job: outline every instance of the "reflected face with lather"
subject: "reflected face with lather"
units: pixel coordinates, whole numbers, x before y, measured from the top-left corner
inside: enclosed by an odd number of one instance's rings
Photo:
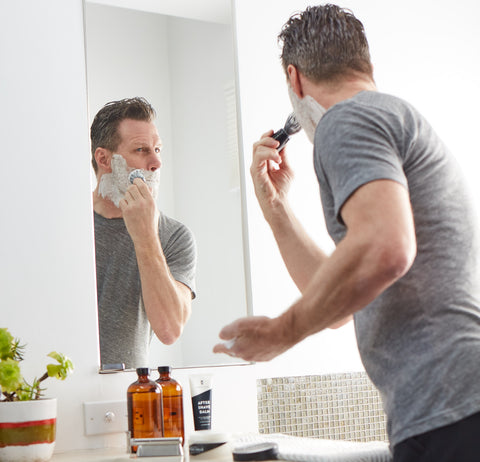
[[[154,197],[157,195],[161,162],[160,154],[162,143],[154,123],[155,112],[148,102],[142,98],[131,98],[106,104],[97,114],[92,124],[91,132],[92,146],[92,164],[96,172],[98,183],[98,192],[100,196],[111,201],[117,208],[129,185],[128,176],[130,172],[136,169],[141,169]]]
[[[124,119],[119,125],[118,129],[120,142],[114,152],[109,150],[99,149],[98,156],[99,171],[97,175],[99,181],[98,194],[104,198],[112,201],[115,206],[119,207],[120,201],[124,196],[130,184],[129,174],[134,170],[141,170],[143,179],[151,190],[152,196],[156,199],[159,186],[161,161],[160,157],[161,141],[155,126],[152,122]]]

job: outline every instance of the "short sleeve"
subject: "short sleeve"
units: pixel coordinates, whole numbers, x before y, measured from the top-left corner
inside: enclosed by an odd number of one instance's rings
[[[330,192],[334,214],[339,223],[343,224],[340,213],[343,206],[350,196],[360,187],[372,181],[384,179],[388,179],[398,182],[407,188],[407,180],[403,169],[402,148],[398,134],[399,126],[387,118],[383,118],[380,112],[359,104],[349,104],[327,112],[317,128],[315,139],[315,166],[318,174],[322,175],[325,185]]]
[[[167,243],[163,247],[164,254],[172,276],[178,281],[184,284],[191,289],[193,299],[196,295],[195,276],[197,255],[195,239],[193,234],[189,228],[181,223],[177,222],[178,226],[169,238]]]

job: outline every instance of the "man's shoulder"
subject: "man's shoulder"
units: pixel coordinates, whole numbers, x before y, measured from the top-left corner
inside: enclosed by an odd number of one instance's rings
[[[368,131],[374,132],[379,127],[383,130],[398,129],[402,127],[407,127],[418,122],[419,114],[411,104],[399,97],[392,95],[375,91],[363,91],[348,99],[336,104],[328,110],[322,118],[317,128],[316,135],[316,141],[334,138],[336,137],[341,139],[350,134]]]
[[[411,108],[411,105],[406,101],[400,97],[389,94],[376,91],[362,91],[352,97],[334,105],[326,114],[332,115],[340,113],[350,113],[360,116],[371,111],[384,111],[396,113],[399,110],[405,110],[405,108]]]
[[[178,220],[167,215],[160,211],[159,224],[159,231],[161,238],[165,237],[169,238],[174,235],[179,236],[179,235],[184,236],[187,238],[193,238],[193,235],[191,231],[188,226]]]
[[[159,222],[159,228],[162,229],[174,229],[174,230],[182,228],[186,228],[186,225],[181,222],[178,220],[167,215],[160,211]]]

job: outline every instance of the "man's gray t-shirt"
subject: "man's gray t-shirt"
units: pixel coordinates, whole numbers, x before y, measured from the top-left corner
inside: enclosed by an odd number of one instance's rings
[[[124,363],[127,369],[148,366],[148,353],[152,332],[142,300],[140,277],[133,242],[126,228],[123,218],[107,219],[94,212],[98,309],[101,361],[102,365]],[[160,213],[159,226],[159,237],[169,269],[174,279],[189,287],[195,297],[195,286],[196,248],[193,234],[185,225]]]
[[[459,166],[427,122],[412,106],[398,98],[376,92],[363,92],[330,108],[320,121],[315,134],[314,163],[320,186],[322,203],[329,233],[337,244],[347,233],[341,218],[341,208],[356,189],[371,181],[385,179],[396,181],[408,189],[413,212],[417,244],[417,256],[409,272],[354,316],[358,346],[366,371],[381,393],[388,420],[387,428],[391,444],[394,445],[407,438],[457,421],[480,410],[480,313],[479,232],[472,202]]]

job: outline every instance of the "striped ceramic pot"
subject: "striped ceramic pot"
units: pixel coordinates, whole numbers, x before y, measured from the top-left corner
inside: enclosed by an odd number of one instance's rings
[[[29,401],[0,402],[0,462],[46,462],[52,458],[55,442],[57,406],[56,399],[41,399]]]

